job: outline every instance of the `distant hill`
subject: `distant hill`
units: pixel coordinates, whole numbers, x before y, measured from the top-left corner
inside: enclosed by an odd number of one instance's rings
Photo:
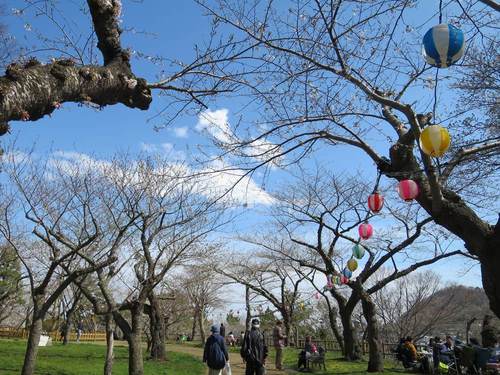
[[[475,287],[468,287],[461,285],[453,285],[438,291],[430,297],[429,314],[437,313],[442,308],[451,309],[453,313],[446,316],[442,321],[438,321],[431,334],[440,335],[448,334],[465,338],[466,323],[473,318],[477,319],[471,326],[471,337],[476,337],[480,339],[480,334],[483,318],[486,314],[495,316],[489,307],[489,302],[482,288]],[[495,319],[495,324],[500,327],[498,319]]]
[[[393,318],[388,320],[381,330],[387,342],[397,342],[398,338],[409,336],[422,342],[430,337],[439,336],[443,339],[447,334],[465,341],[467,322],[473,318],[477,318],[472,325],[469,337],[474,337],[481,341],[482,322],[485,315],[495,316],[489,308],[489,303],[483,289],[458,285],[451,285],[421,299],[409,301],[402,298],[399,312],[385,315]],[[500,321],[495,318],[493,323],[500,328]]]

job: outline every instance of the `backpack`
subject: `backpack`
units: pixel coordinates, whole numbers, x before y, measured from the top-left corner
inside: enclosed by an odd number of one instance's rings
[[[212,369],[220,370],[225,367],[226,361],[224,353],[221,347],[219,342],[214,338],[210,344],[210,346],[207,361],[208,366]]]

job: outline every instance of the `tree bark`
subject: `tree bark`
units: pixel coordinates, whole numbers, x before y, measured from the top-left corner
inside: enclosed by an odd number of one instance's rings
[[[344,348],[345,352],[344,355],[346,359],[350,361],[357,360],[361,358],[359,341],[356,335],[355,329],[352,320],[352,311],[343,309],[339,311],[340,313],[343,328]]]
[[[114,359],[114,334],[113,319],[111,314],[107,314],[105,317],[106,327],[106,354],[104,368],[104,375],[112,375],[112,371]]]
[[[251,314],[250,295],[250,289],[247,285],[245,288],[245,297],[246,315],[245,326],[245,330],[249,330],[250,329],[251,319]]]
[[[156,296],[152,292],[149,297],[150,307],[149,315],[150,321],[151,349],[150,353],[151,359],[158,361],[166,361],[166,351],[164,338],[165,336],[165,329],[164,322]]]
[[[196,339],[195,338],[196,331],[196,327],[198,323],[198,311],[196,308],[193,315],[193,322],[192,326],[191,335],[192,340]]]
[[[490,241],[488,241],[487,245],[480,254],[479,258],[481,263],[482,281],[484,290],[489,300],[490,308],[499,319],[500,317],[500,284],[498,270],[500,270],[500,217],[494,231],[495,232]]]
[[[337,324],[337,313],[336,309],[331,307],[329,303],[328,305],[329,311],[328,313],[329,317],[329,321],[332,332],[338,343],[341,351],[344,356],[345,354],[345,350],[343,337],[340,333],[339,328]]]
[[[73,303],[67,313],[65,319],[63,337],[63,345],[67,345],[69,342],[69,338],[71,330],[71,323],[73,316],[74,313],[78,305],[80,298],[79,296],[75,296],[75,301],[74,299]]]
[[[130,311],[132,323],[130,333],[128,336],[129,354],[129,375],[144,375],[143,365],[142,342],[142,332],[143,326],[142,315],[143,305],[136,302]]]
[[[285,335],[286,337],[285,341],[285,345],[288,346],[289,344],[289,340],[291,329],[291,320],[289,316],[286,312],[284,314],[282,311],[283,323],[285,330]]]
[[[33,314],[32,322],[29,333],[22,371],[20,375],[32,375],[35,369],[39,343],[42,330],[42,324],[43,320],[42,316],[38,312],[36,308]]]
[[[124,337],[128,344],[129,366],[129,375],[143,375],[143,367],[142,344],[141,336],[143,327],[142,320],[143,304],[137,302],[133,302],[129,310],[131,315],[131,324],[129,324],[119,311],[113,311],[113,316],[116,323],[122,331],[124,335]]]
[[[376,319],[375,306],[371,298],[367,293],[362,296],[361,302],[364,316],[367,323],[367,328],[366,330],[369,349],[369,359],[367,372],[384,372],[384,365],[381,350],[381,344],[379,338],[378,324]]]
[[[58,60],[49,64],[42,64],[35,59],[31,59],[23,65],[14,63],[7,67],[5,76],[0,78],[0,135],[4,134],[9,130],[8,121],[15,120],[34,121],[52,112],[63,102],[91,102],[101,106],[121,103],[131,108],[148,109],[152,100],[151,93],[146,80],[137,77],[132,73],[129,61],[129,54],[120,47],[120,30],[118,18],[120,11],[120,2],[104,0],[87,0],[92,18],[94,29],[98,38],[98,46],[103,56],[104,66],[97,66],[91,65],[77,66],[73,60]]]
[[[205,343],[206,337],[205,339],[205,334],[203,325],[204,321],[204,317],[203,308],[201,308],[198,315],[199,326],[201,341],[203,343]]]

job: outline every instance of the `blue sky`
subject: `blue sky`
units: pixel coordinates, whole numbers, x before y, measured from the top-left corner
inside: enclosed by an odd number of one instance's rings
[[[161,120],[153,117],[162,107],[162,101],[156,96],[151,109],[146,112],[130,109],[120,105],[105,108],[101,111],[72,104],[65,104],[50,117],[46,117],[36,122],[15,123],[9,140],[15,140],[17,148],[30,149],[35,143],[37,152],[61,151],[91,154],[98,158],[106,158],[118,151],[128,151],[134,153],[150,149],[186,152],[195,150],[197,144],[207,144],[206,138],[199,130],[204,125],[196,115],[183,116],[169,128],[155,131],[153,126],[161,124]],[[124,46],[151,56],[163,56],[188,61],[193,57],[193,45],[206,39],[210,23],[202,14],[200,7],[190,0],[142,1],[123,0],[123,24],[125,28],[134,27],[136,32],[125,32],[123,38]],[[347,171],[353,172],[373,170],[371,161],[351,148],[339,147],[334,150],[330,148],[324,160],[336,168],[338,172]],[[22,44],[32,45],[37,29],[49,33],[57,33],[46,19],[34,19],[30,17],[7,17],[9,29]],[[465,275],[461,275],[464,259],[456,258],[432,266],[446,281],[481,286],[478,267]],[[231,231],[247,232],[255,230],[254,225],[262,220],[266,206],[257,205],[247,208],[245,215],[231,227]],[[75,29],[86,30],[89,26],[87,21],[75,7],[73,2],[61,1],[61,10],[71,21]],[[152,82],[156,80],[157,67],[145,59],[133,59],[134,72]],[[214,111],[226,108],[229,123],[237,121],[233,116],[231,100],[223,99],[210,109]],[[271,177],[267,180],[269,189],[287,179],[286,173],[271,171]],[[22,1],[10,0],[6,2],[8,10],[22,8]],[[428,10],[415,14],[425,20],[430,15]],[[255,115],[246,113],[248,119]]]

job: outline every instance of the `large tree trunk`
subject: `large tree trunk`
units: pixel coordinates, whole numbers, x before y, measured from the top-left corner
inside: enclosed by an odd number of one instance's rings
[[[383,372],[384,369],[383,358],[381,351],[381,344],[379,340],[379,335],[378,324],[376,319],[375,306],[369,295],[364,295],[361,300],[363,312],[367,325],[367,331],[366,329],[369,352],[368,372]]]
[[[162,361],[166,360],[166,351],[164,338],[165,336],[165,331],[164,322],[161,313],[157,298],[152,292],[149,297],[150,307],[149,315],[150,321],[151,346],[151,350],[150,354],[152,359],[158,361]]]
[[[142,332],[143,326],[142,315],[143,305],[136,302],[130,311],[132,323],[131,328],[130,334],[128,335],[129,355],[129,375],[144,375],[143,365],[142,342]]]
[[[328,303],[329,310],[328,315],[329,313],[329,321],[332,332],[338,343],[341,351],[344,356],[345,354],[345,350],[343,337],[340,333],[339,328],[337,324],[337,310],[329,305]]]
[[[36,359],[38,351],[38,347],[42,330],[42,324],[43,320],[42,316],[38,313],[36,308],[33,314],[32,322],[29,333],[22,371],[20,375],[32,375],[34,372],[36,363]]]
[[[483,287],[485,292],[488,297],[490,305],[490,309],[494,312],[497,317],[500,318],[500,279],[498,271],[500,268],[500,219],[495,228],[495,232],[498,232],[495,241],[490,241],[487,249],[484,249],[479,258],[481,263],[482,281]]]
[[[114,358],[114,331],[112,315],[108,313],[105,317],[106,325],[106,354],[104,368],[104,375],[112,375],[112,371]]]
[[[191,337],[193,341],[195,339],[196,331],[196,327],[198,323],[198,311],[196,308],[193,315],[193,322],[191,332]]]
[[[340,311],[340,314],[343,328],[344,348],[345,353],[344,354],[345,358],[350,361],[360,359],[361,357],[359,341],[356,334],[354,326],[352,322],[352,311],[346,310],[344,309]]]
[[[73,315],[78,305],[80,298],[78,295],[75,295],[75,298],[71,307],[67,312],[65,319],[63,337],[63,345],[67,345],[69,342],[69,338],[71,330],[71,320],[72,322]]]
[[[250,295],[250,289],[247,285],[245,288],[245,299],[246,315],[245,326],[245,330],[249,330],[250,329],[251,319],[251,314]]]
[[[284,324],[286,338],[285,341],[285,345],[287,346],[289,345],[289,341],[291,330],[291,321],[290,317],[287,313],[283,313],[282,311],[283,322],[283,326]]]
[[[203,308],[201,308],[198,315],[199,327],[201,340],[202,344],[204,344],[206,339],[205,337],[205,333],[203,325],[204,323],[204,317]]]

